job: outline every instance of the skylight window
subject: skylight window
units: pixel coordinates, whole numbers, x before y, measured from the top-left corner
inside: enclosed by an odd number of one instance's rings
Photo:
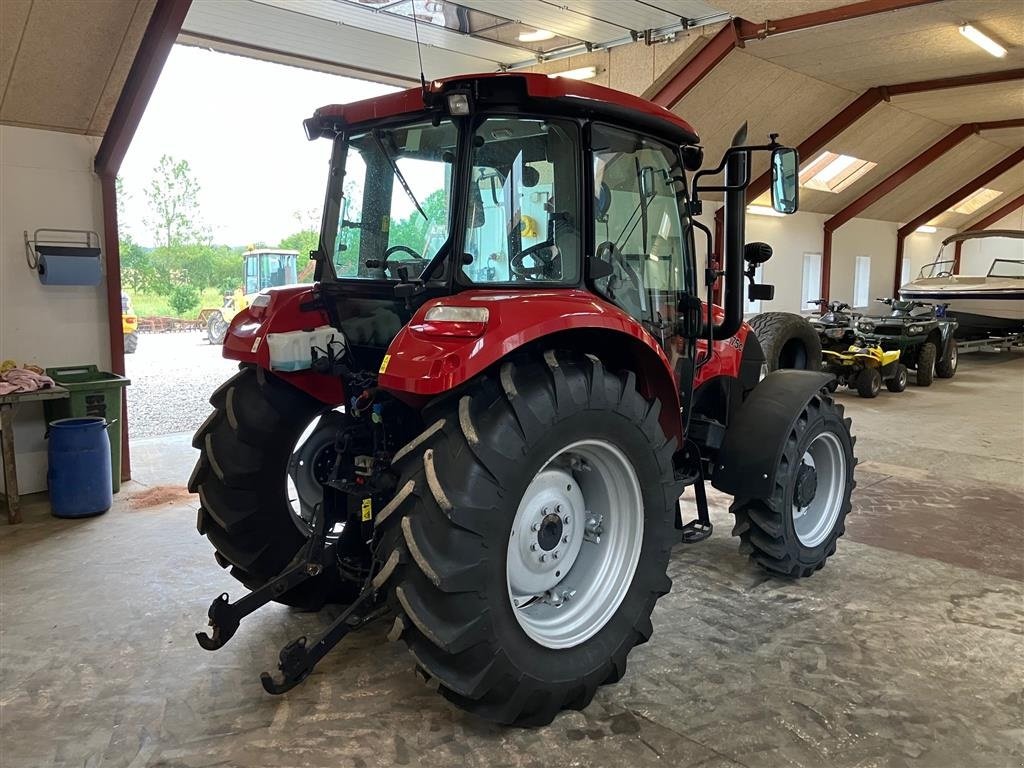
[[[825,151],[803,166],[800,175],[800,185],[807,188],[833,193],[840,193],[875,167],[876,163],[859,159],[855,157]]]
[[[979,210],[1003,194],[1001,191],[985,188],[981,188],[950,208],[949,211],[962,214],[972,214]]]

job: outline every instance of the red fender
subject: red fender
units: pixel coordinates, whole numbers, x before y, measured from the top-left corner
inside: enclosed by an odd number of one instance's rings
[[[721,376],[738,377],[747,336],[751,331],[750,327],[745,321],[735,335],[727,339],[716,339],[713,344],[713,357],[697,371],[693,387],[695,392],[705,383],[711,379]],[[713,308],[715,322],[720,322],[724,316],[724,310],[716,304]],[[705,340],[697,340],[698,355],[704,355],[708,347]]]
[[[313,303],[314,295],[311,285],[300,285],[268,289],[269,302],[262,306],[251,306],[237,314],[232,320],[223,345],[223,357],[270,370],[269,348],[266,342],[266,333],[278,333],[318,327],[330,323],[326,313],[319,309],[302,308]],[[344,403],[344,391],[341,381],[336,377],[309,371],[288,372],[274,371],[275,375],[326,404],[336,406]]]

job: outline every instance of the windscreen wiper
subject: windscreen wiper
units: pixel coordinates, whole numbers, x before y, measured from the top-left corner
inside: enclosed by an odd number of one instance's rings
[[[373,132],[372,136],[378,148],[388,162],[394,173],[407,195],[423,218],[429,222],[429,219],[415,196],[396,162],[388,152],[383,142],[380,138],[377,132]]]

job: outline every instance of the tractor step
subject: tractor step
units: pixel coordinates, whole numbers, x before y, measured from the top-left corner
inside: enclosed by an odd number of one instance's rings
[[[713,531],[713,524],[697,519],[689,522],[682,526],[681,534],[683,544],[693,544],[701,542],[710,537]]]

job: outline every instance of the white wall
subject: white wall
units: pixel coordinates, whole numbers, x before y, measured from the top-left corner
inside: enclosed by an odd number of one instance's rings
[[[109,371],[110,359],[105,287],[44,287],[26,264],[23,232],[43,228],[85,229],[97,231],[102,238],[102,211],[99,179],[91,170],[100,139],[70,134],[0,125],[0,358],[34,363],[44,367],[93,363]],[[19,489],[22,494],[46,489],[46,444],[42,437],[45,426],[40,404],[19,405],[15,421]]]

